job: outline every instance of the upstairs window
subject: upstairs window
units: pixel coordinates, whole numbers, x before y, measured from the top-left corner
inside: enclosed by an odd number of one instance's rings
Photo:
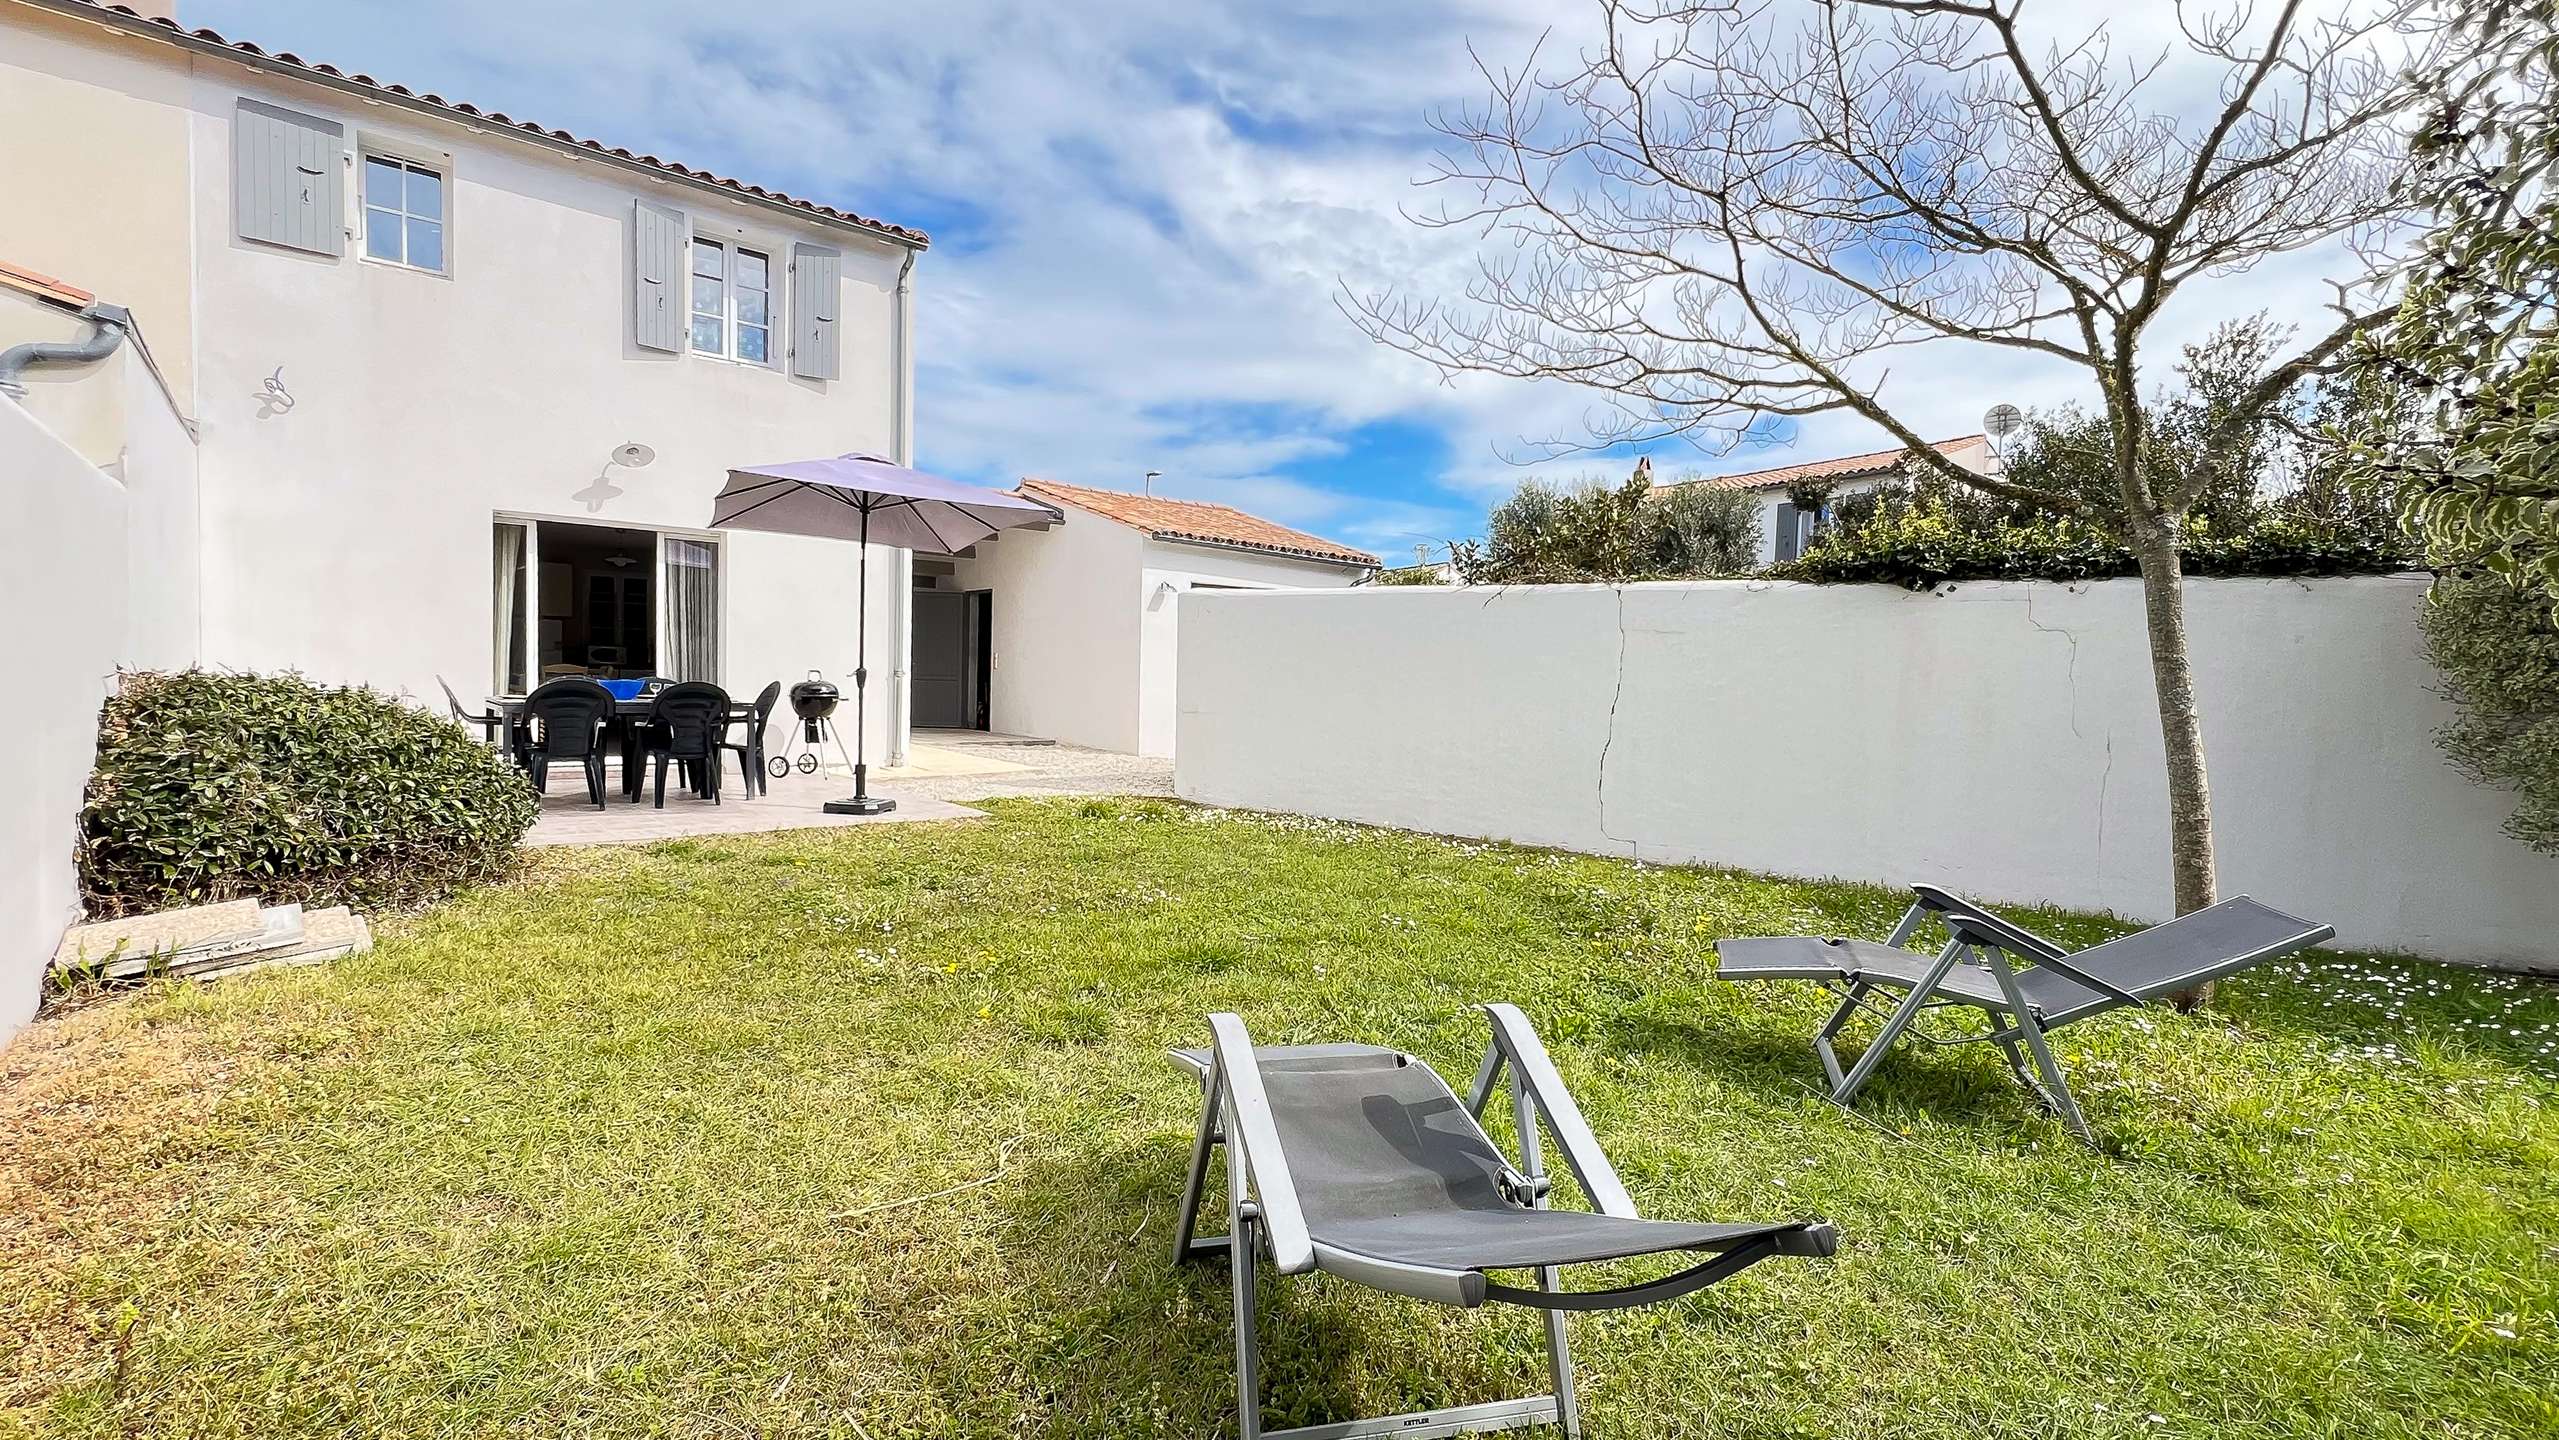
[[[445,267],[445,233],[444,176],[435,169],[402,159],[368,154],[364,158],[365,252],[368,258],[440,273]]]
[[[770,363],[771,276],[770,257],[761,251],[696,237],[692,247],[691,284],[691,349],[700,354],[727,357],[758,365]]]

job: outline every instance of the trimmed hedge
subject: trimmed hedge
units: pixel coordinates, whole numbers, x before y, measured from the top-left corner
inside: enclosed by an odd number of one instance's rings
[[[128,673],[102,712],[99,751],[82,818],[80,865],[84,892],[94,914],[112,915],[243,897],[376,908],[417,904],[507,872],[538,810],[537,798],[513,765],[449,721],[368,689],[325,687],[293,674],[262,676],[193,670]]]
[[[2140,572],[2130,549],[2084,521],[2042,516],[1989,519],[1926,503],[1881,507],[1855,525],[1824,535],[1800,559],[1769,568],[1771,578],[1823,583],[1894,583],[1918,590],[1953,581],[2004,579],[2072,581],[2133,576]],[[2413,545],[2384,512],[2331,515],[2270,506],[2242,531],[2221,534],[2191,517],[2180,550],[2189,576],[2311,576],[2389,573],[2418,567]]]

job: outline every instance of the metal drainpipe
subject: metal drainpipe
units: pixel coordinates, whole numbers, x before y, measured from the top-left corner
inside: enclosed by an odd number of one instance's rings
[[[27,391],[18,376],[34,366],[84,364],[108,358],[125,342],[132,321],[125,307],[105,304],[91,304],[78,312],[80,318],[90,321],[93,327],[91,333],[77,342],[29,342],[0,353],[0,392],[22,399]]]
[[[897,563],[892,567],[895,589],[891,604],[896,669],[891,688],[892,709],[889,762],[892,766],[907,764],[911,739],[911,684],[913,551],[900,548]],[[919,252],[906,250],[893,293],[892,337],[893,355],[892,457],[899,465],[913,465],[911,425],[912,382],[910,278]]]

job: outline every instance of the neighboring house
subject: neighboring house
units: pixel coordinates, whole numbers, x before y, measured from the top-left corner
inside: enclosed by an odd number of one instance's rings
[[[1800,557],[1818,516],[1801,510],[1787,496],[1788,487],[1814,483],[1830,485],[1832,499],[1869,490],[1902,471],[1912,452],[1892,449],[1731,475],[1710,477],[1678,483],[1754,492],[1760,501],[1761,536],[1758,563],[1763,566]],[[1932,447],[1964,469],[1985,474],[1996,472],[1997,459],[1986,435],[1974,434],[1938,442]]]
[[[1226,506],[1024,479],[1018,492],[1057,507],[1064,521],[1046,530],[1008,532],[983,544],[940,575],[918,568],[913,656],[915,723],[1010,732],[1156,757],[1173,754],[1179,597],[1192,590],[1338,588],[1355,584],[1379,565],[1376,557]]]
[[[1424,560],[1413,564],[1383,568],[1373,578],[1373,583],[1384,585],[1432,585],[1455,586],[1465,584],[1464,576],[1453,562]]]
[[[128,310],[146,333],[172,410],[193,438],[185,461],[194,612],[192,654],[132,647],[116,663],[188,660],[371,684],[440,705],[439,676],[469,700],[578,671],[715,680],[739,694],[816,669],[847,679],[855,661],[855,549],[847,543],[704,529],[728,466],[860,451],[911,454],[910,271],[928,240],[919,232],[216,35],[80,0],[0,1],[0,259]],[[903,656],[910,555],[884,548],[871,567],[871,655]],[[0,344],[74,338],[93,328],[61,305],[20,291],[0,305]],[[103,382],[95,365],[30,369],[25,409],[60,434],[69,391]],[[903,665],[874,679],[872,754],[894,758],[905,746]],[[117,445],[78,446],[108,466]]]

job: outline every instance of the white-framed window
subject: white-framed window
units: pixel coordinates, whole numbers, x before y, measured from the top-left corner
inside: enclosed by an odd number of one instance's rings
[[[756,365],[770,365],[772,358],[773,269],[770,254],[749,246],[696,236],[692,243],[690,348],[697,354],[725,357]]]
[[[364,219],[364,254],[368,259],[439,273],[446,269],[446,178],[441,169],[403,157],[366,151],[361,158]]]

